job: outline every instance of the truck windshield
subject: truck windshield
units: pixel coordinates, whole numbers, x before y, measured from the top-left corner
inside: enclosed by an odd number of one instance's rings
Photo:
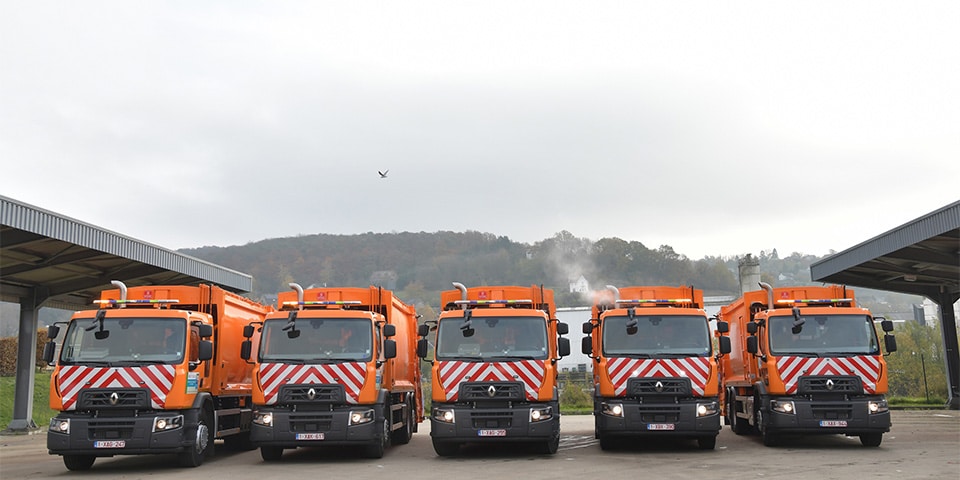
[[[372,359],[372,323],[370,319],[348,318],[314,318],[300,317],[295,322],[295,328],[299,335],[289,335],[290,330],[282,330],[288,323],[287,318],[267,320],[264,325],[261,338],[260,360],[264,362],[294,361],[299,362],[322,361],[368,361]]]
[[[603,351],[606,356],[629,355],[646,355],[650,356],[665,355],[705,356],[710,354],[710,337],[707,320],[704,316],[688,315],[667,315],[657,316],[635,315],[636,331],[627,328],[629,316],[607,316],[602,321],[602,331]]]
[[[862,315],[801,315],[802,324],[794,328],[796,321],[793,315],[778,315],[769,317],[770,351],[774,354],[871,354],[879,354],[879,346],[870,316]]]
[[[186,320],[181,318],[105,317],[100,328],[100,322],[93,319],[78,319],[70,323],[61,349],[60,362],[65,363],[105,363],[110,364],[127,362],[146,363],[178,363],[183,360],[185,349]]]
[[[439,323],[436,355],[438,360],[465,358],[546,359],[548,354],[546,324],[542,317],[483,317],[473,316],[470,325],[472,335],[465,337],[462,318],[446,318]]]

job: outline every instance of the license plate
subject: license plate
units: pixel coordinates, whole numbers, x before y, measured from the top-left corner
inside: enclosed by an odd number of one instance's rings
[[[847,427],[847,421],[843,420],[820,420],[820,427]]]
[[[296,440],[324,440],[324,433],[300,433],[296,435]]]
[[[666,431],[670,431],[675,430],[675,424],[666,423],[668,424],[648,424],[647,426],[648,430]]]
[[[506,436],[506,429],[482,429],[478,431],[478,436],[485,437],[501,437]]]
[[[122,441],[98,441],[94,442],[94,448],[125,448],[125,441],[121,440]]]

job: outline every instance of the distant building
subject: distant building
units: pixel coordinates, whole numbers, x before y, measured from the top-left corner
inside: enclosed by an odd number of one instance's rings
[[[569,291],[572,293],[587,293],[589,290],[589,283],[582,274],[577,279],[570,282],[569,285]]]

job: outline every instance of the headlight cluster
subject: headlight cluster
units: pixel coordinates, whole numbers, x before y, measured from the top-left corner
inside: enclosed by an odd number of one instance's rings
[[[530,409],[530,422],[534,423],[548,420],[552,418],[552,407],[548,406],[544,407],[536,407]]]
[[[793,401],[777,400],[771,400],[771,409],[776,412],[788,414],[795,414],[795,406]]]
[[[367,409],[365,410],[358,410],[350,411],[349,418],[349,425],[358,425],[367,423],[372,422],[375,418],[375,411],[372,409]]]
[[[868,403],[868,410],[870,414],[874,414],[886,412],[888,411],[888,405],[886,399],[880,399],[882,400],[870,401]]]
[[[155,417],[153,425],[153,432],[159,432],[177,429],[183,426],[183,415],[178,415],[173,417]]]
[[[49,427],[49,431],[57,433],[70,434],[70,420],[66,419],[52,418]]]
[[[605,415],[616,417],[624,417],[624,412],[623,405],[620,403],[610,403],[602,402],[601,405],[601,413]]]
[[[452,424],[455,423],[455,417],[453,409],[443,408],[433,408],[433,418],[439,422],[448,423]]]
[[[253,418],[253,423],[260,425],[271,427],[273,426],[273,414],[270,412],[255,412]]]
[[[719,410],[717,402],[708,402],[706,403],[697,403],[696,409],[696,413],[698,417],[713,415],[717,414]]]

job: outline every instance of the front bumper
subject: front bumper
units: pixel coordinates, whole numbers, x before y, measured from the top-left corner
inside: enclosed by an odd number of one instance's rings
[[[256,447],[264,446],[288,448],[330,445],[360,445],[369,444],[378,438],[382,429],[382,409],[369,405],[362,406],[358,405],[348,408],[332,411],[309,411],[293,412],[283,409],[259,409],[258,413],[271,413],[273,417],[273,426],[267,426],[254,422],[251,427],[251,441]],[[349,425],[350,411],[374,409],[374,420],[358,425]]]
[[[889,411],[869,413],[868,402],[875,399],[858,399],[851,401],[815,401],[799,398],[782,398],[786,400],[792,400],[796,413],[789,414],[767,409],[769,415],[766,428],[777,432],[803,434],[836,434],[855,435],[871,433],[884,433],[890,431],[891,420]]]
[[[696,437],[717,435],[721,429],[721,416],[718,410],[702,416],[697,416],[697,403],[715,403],[717,399],[684,401],[680,403],[657,404],[653,403],[641,403],[635,400],[621,399],[604,399],[609,404],[622,405],[622,416],[614,416],[603,412],[598,409],[595,413],[598,431],[603,435],[626,436],[679,436]]]
[[[525,442],[551,439],[559,435],[559,409],[556,404],[525,404],[509,408],[475,408],[452,404],[435,404],[431,417],[431,436],[436,440],[455,442]],[[551,416],[539,421],[531,421],[531,409],[543,409],[551,407]],[[455,419],[452,423],[438,420],[436,413],[438,408],[452,411]]]
[[[154,420],[159,415],[147,415],[135,417],[92,417],[87,415],[69,414],[59,414],[54,420],[70,420],[70,433],[47,430],[47,447],[50,454],[65,455],[91,455],[102,457],[122,455],[180,453],[192,447],[196,429],[196,412],[184,411],[182,412],[164,412],[161,416],[166,417],[180,413],[184,415],[184,425],[168,431],[153,432]],[[185,425],[194,425],[192,430]]]

